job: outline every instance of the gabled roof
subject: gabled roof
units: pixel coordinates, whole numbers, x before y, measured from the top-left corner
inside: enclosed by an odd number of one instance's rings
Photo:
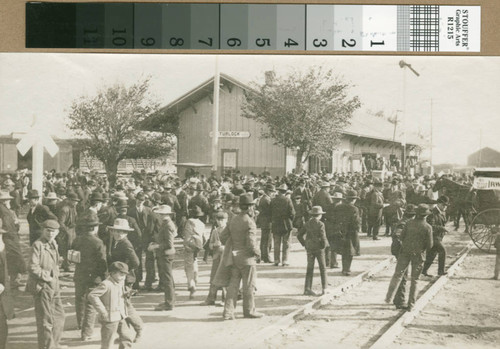
[[[177,115],[184,110],[193,105],[208,95],[212,99],[214,79],[213,76],[196,87],[171,102],[149,118],[145,123],[145,129],[158,129],[159,124],[168,120]],[[351,120],[350,125],[346,127],[343,134],[363,137],[386,141],[393,142],[394,125],[385,119],[363,113],[356,113]],[[254,91],[251,87],[244,83],[226,74],[220,73],[220,80],[221,84],[235,85],[246,91]],[[409,134],[407,134],[407,144],[417,144],[421,143]],[[401,134],[401,129],[399,128],[394,141],[398,143],[402,143],[402,137],[397,134]]]
[[[481,153],[487,151],[485,152],[495,153],[499,155],[500,155],[500,152],[492,148],[488,147],[485,147],[469,155],[469,157],[473,157]]]

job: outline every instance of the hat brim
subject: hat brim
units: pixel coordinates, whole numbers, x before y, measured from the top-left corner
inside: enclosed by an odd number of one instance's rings
[[[312,211],[308,211],[309,214],[312,215],[326,214],[327,213],[322,211],[320,212],[315,212],[311,210]]]
[[[7,197],[0,197],[0,201],[5,201],[14,199],[14,197],[9,197],[11,196]]]
[[[98,226],[102,223],[98,222],[80,222],[75,225],[79,226]]]
[[[346,199],[359,199],[359,196],[346,196],[345,200]]]
[[[130,228],[126,228],[118,226],[107,226],[108,230],[114,230],[128,232],[134,231],[134,229]]]
[[[163,211],[157,210],[159,211],[153,211],[154,213],[161,214],[165,214],[165,215],[167,214],[172,215],[173,213],[172,211],[168,212],[170,211]]]
[[[28,195],[28,197],[27,195],[28,199],[34,199],[34,198],[38,199],[41,197],[39,196],[32,196]]]
[[[0,229],[0,234],[9,233],[7,231],[1,228]]]

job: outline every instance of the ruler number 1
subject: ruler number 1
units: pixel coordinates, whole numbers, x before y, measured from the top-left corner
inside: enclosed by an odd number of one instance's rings
[[[350,41],[348,43],[344,38],[342,41],[342,47],[346,48],[347,47],[354,47],[356,44],[356,40],[352,39],[348,40]]]

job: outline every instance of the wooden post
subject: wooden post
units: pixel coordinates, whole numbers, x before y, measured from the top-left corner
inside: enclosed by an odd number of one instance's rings
[[[36,140],[33,145],[32,150],[32,189],[36,189],[42,196],[43,182],[43,164],[44,148],[40,141]]]
[[[212,169],[217,172],[218,164],[218,141],[219,107],[219,97],[220,79],[218,63],[218,56],[216,56],[215,73],[214,78],[213,105],[212,128]]]

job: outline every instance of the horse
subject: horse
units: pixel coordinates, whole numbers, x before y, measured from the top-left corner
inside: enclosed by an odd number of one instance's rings
[[[447,213],[448,217],[454,221],[455,230],[458,230],[460,219],[462,216],[467,230],[469,225],[474,211],[471,198],[473,193],[472,186],[458,183],[445,177],[441,177],[435,184],[433,187],[433,192],[440,191],[442,195],[448,196],[450,200],[450,205],[448,206]]]

